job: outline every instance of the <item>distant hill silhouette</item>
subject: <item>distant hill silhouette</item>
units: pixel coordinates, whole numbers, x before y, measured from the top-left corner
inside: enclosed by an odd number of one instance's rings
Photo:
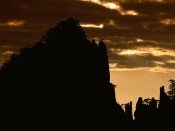
[[[0,70],[1,91],[3,94],[3,115],[4,113],[3,121],[9,125],[13,126],[13,129],[20,128],[25,129],[49,129],[54,128],[62,130],[104,130],[115,130],[120,128],[127,129],[126,116],[124,111],[118,103],[117,105],[115,98],[114,85],[110,81],[109,65],[107,51],[105,43],[101,40],[96,44],[95,40],[88,40],[85,33],[79,24],[79,21],[72,18],[70,18],[64,21],[61,21],[54,27],[48,30],[41,40],[33,45],[19,49],[20,53],[18,54],[13,54],[8,61],[3,64]]]
[[[142,97],[139,97],[137,102],[136,105],[136,109],[134,113],[135,117],[135,129],[140,130],[155,130],[153,129],[162,130],[174,130],[173,123],[174,125],[175,113],[175,99],[170,99],[166,92],[165,94],[164,86],[161,86],[160,89],[160,96],[159,100],[155,100],[153,96],[150,100],[149,98],[143,100]]]

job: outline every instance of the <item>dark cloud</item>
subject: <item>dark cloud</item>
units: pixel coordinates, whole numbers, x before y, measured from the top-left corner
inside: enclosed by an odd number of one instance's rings
[[[175,62],[175,56],[164,55],[158,56],[153,55],[149,53],[147,53],[143,55],[135,55],[137,54],[129,55],[119,55],[109,50],[108,53],[111,65],[112,64],[116,64],[115,68],[135,68],[152,67],[158,67],[174,69],[175,67],[175,63],[170,62],[167,61],[173,61]]]
[[[162,2],[158,2],[151,0],[142,0],[142,2],[138,2],[141,0],[133,0],[135,1],[125,0],[126,1],[120,0],[116,3],[121,6],[123,12],[127,11],[132,10],[138,13],[138,15],[122,15],[120,10],[116,10],[107,8],[99,4],[94,3],[90,2],[85,2],[77,0],[28,0],[24,1],[18,0],[7,0],[1,2],[0,7],[1,8],[0,13],[1,18],[0,21],[0,65],[10,54],[4,54],[5,51],[12,51],[17,52],[19,48],[30,44],[34,44],[41,39],[42,35],[44,35],[48,29],[56,25],[60,21],[64,20],[68,18],[73,17],[78,20],[82,23],[101,24],[105,25],[101,29],[97,28],[83,28],[87,35],[88,39],[102,38],[106,40],[106,44],[108,48],[109,52],[109,57],[110,61],[113,60],[118,64],[117,68],[125,68],[148,67],[153,67],[160,66],[163,68],[175,68],[174,63],[168,63],[167,60],[174,60],[174,54],[167,54],[168,57],[162,56],[157,56],[148,52],[147,55],[117,55],[116,53],[120,53],[122,51],[130,49],[147,48],[157,48],[165,50],[175,51],[175,16],[174,18],[175,11],[174,9],[175,5],[175,1],[171,0],[167,0]],[[16,21],[18,22],[23,21],[23,23],[19,26],[10,26],[9,22]],[[114,0],[103,0],[103,2],[117,2]],[[115,53],[109,51],[112,49],[115,49]],[[155,62],[165,63],[159,65]],[[11,48],[4,48],[6,46]]]
[[[131,1],[129,2],[125,2],[121,3],[121,6],[126,10],[134,10],[140,14],[142,15],[146,15],[150,17],[155,17],[155,15],[158,15],[160,17],[174,17],[174,15],[173,15],[175,12],[174,8],[175,4],[175,1],[163,2],[158,2],[154,1],[150,2],[147,1],[143,2],[135,2]]]
[[[175,63],[163,63],[165,64],[161,66],[164,68],[168,68],[173,69],[175,68]]]
[[[117,63],[116,68],[137,68],[150,67],[154,67],[157,65],[152,61],[150,60],[149,56],[143,56],[133,55],[130,55],[126,56],[118,56],[117,60],[116,60],[112,62]],[[149,58],[149,59],[147,59],[145,58]]]

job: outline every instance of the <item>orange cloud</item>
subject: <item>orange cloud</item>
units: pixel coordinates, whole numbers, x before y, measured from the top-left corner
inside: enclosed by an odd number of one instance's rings
[[[25,21],[23,20],[11,20],[13,21],[9,21],[4,23],[0,23],[0,26],[20,26],[24,25]]]

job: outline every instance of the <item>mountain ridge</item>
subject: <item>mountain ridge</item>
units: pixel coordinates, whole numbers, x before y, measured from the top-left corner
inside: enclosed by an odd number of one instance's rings
[[[19,123],[21,123],[27,127],[30,125],[31,127],[35,126],[40,127],[43,129],[51,126],[55,127],[59,126],[65,129],[71,128],[66,125],[70,124],[72,129],[81,129],[79,125],[82,127],[86,127],[89,129],[109,129],[114,130],[120,127],[126,120],[124,111],[118,103],[116,103],[115,97],[114,86],[110,81],[110,76],[107,49],[105,43],[101,39],[97,45],[95,40],[90,41],[86,37],[85,33],[79,24],[79,22],[73,18],[68,19],[60,22],[54,27],[48,30],[41,40],[37,42],[34,46],[27,46],[20,49],[20,54],[13,54],[8,62],[4,63],[0,71],[0,76],[1,84],[4,85],[3,91],[6,96],[5,104],[6,102],[5,110],[9,113],[8,116],[14,118],[15,126],[20,126]]]

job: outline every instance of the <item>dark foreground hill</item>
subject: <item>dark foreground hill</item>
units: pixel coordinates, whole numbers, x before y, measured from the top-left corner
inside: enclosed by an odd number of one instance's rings
[[[49,129],[53,128],[65,130],[100,130],[105,129],[109,131],[127,127],[127,125],[123,126],[126,121],[124,112],[118,103],[117,105],[115,98],[114,85],[110,81],[110,77],[107,50],[104,42],[100,41],[96,44],[94,40],[91,41],[86,38],[86,34],[82,29],[77,20],[71,18],[64,21],[59,22],[56,26],[48,30],[41,40],[36,43],[32,46],[28,46],[21,48],[19,54],[13,54],[8,62],[5,62],[1,68],[0,73],[1,91],[3,95],[2,101],[3,117],[3,121],[8,125],[5,127],[13,127],[13,129],[20,128],[25,129]]]

